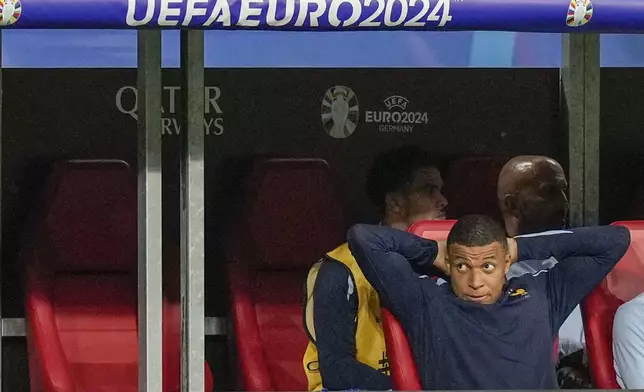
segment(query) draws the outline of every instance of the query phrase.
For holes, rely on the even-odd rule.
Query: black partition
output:
[[[479,154],[497,156],[524,154],[547,154],[565,162],[566,141],[559,113],[559,71],[554,69],[252,69],[206,70],[206,256],[206,316],[226,316],[226,295],[221,244],[238,203],[236,191],[248,157],[259,154],[317,157],[325,158],[332,167],[348,222],[371,221],[377,218],[363,191],[364,176],[375,154],[398,145],[413,143],[421,145],[446,161],[454,156]],[[20,237],[27,214],[47,171],[48,162],[61,158],[106,158],[123,159],[136,166],[136,69],[48,70],[6,69],[4,73],[3,148],[2,193],[3,201],[3,317],[23,317],[20,275],[22,270],[18,257]],[[179,70],[169,69],[164,75],[164,221],[164,245],[166,257],[178,260],[179,218],[177,180],[179,173]],[[333,138],[328,132],[332,127],[323,103],[328,90],[332,94],[350,94],[349,103],[358,108],[348,115],[357,125],[354,132],[344,138]],[[225,338],[209,338],[206,355],[214,370],[217,390],[230,387],[226,369]],[[4,381],[17,384],[7,387],[14,392],[27,391],[19,382],[26,367],[17,353],[24,346],[10,344],[11,361],[4,361],[5,368],[12,367]]]

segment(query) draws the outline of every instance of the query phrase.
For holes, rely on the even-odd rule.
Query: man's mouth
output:
[[[471,302],[482,302],[489,296],[485,295],[476,296],[472,295],[466,295],[467,300]]]

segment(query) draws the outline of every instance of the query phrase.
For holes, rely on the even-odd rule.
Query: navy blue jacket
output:
[[[517,238],[519,260],[541,260],[553,257],[560,261],[551,269],[510,279],[505,285],[503,294],[497,303],[488,305],[467,302],[455,297],[449,284],[439,286],[429,279],[419,278],[417,271],[422,270],[433,263],[437,253],[437,243],[397,230],[380,226],[356,225],[348,233],[348,243],[364,274],[379,294],[381,303],[397,317],[408,336],[424,389],[557,389],[552,347],[560,326],[575,307],[607,274],[625,253],[630,243],[630,232],[625,228],[611,226],[575,229],[557,234]]]

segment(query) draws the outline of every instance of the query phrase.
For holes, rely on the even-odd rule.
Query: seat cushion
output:
[[[138,368],[136,363],[103,363],[105,364],[97,363],[88,364],[78,363],[72,363],[71,368],[74,378],[77,383],[77,392],[138,392]]]
[[[255,283],[254,292],[256,315],[264,353],[271,376],[277,391],[302,391],[307,390],[307,383],[302,364],[302,358],[308,343],[308,338],[302,327],[302,290],[306,272],[293,272],[276,275],[259,273]]]
[[[137,316],[135,277],[128,274],[111,274],[99,275],[67,274],[56,276],[52,284],[57,328],[63,350],[80,391],[95,392],[135,392],[138,388],[137,372],[138,354]]]

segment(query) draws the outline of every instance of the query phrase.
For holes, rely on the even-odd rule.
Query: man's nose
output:
[[[441,193],[439,193],[439,197],[438,199],[439,205],[441,208],[445,208],[448,204],[448,202],[445,196]]]
[[[483,282],[479,275],[480,274],[476,272],[472,272],[469,277],[468,282],[469,287],[475,290],[479,289],[483,286]]]

